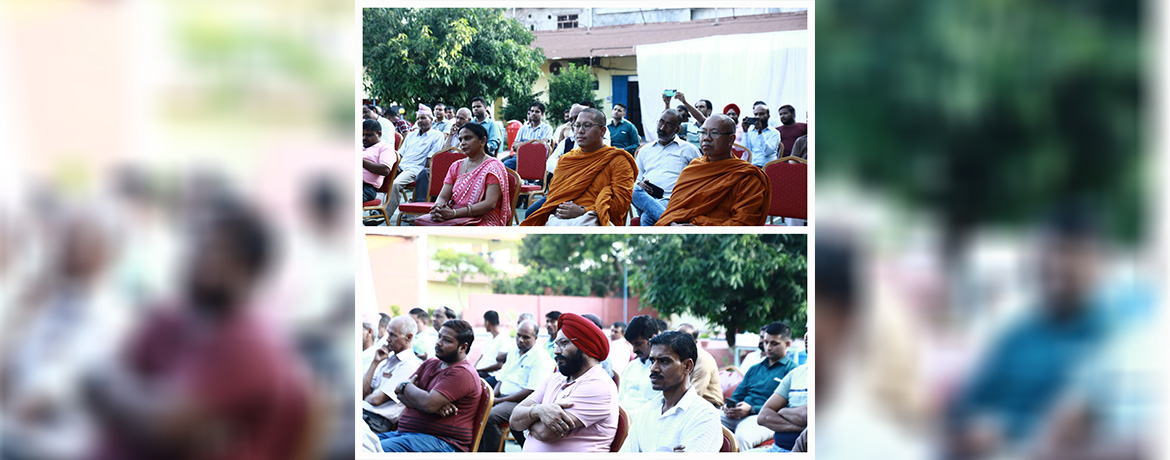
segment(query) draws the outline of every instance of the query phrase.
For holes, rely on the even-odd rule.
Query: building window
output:
[[[559,29],[578,28],[578,14],[571,14],[569,15],[558,15],[557,20],[557,28]]]

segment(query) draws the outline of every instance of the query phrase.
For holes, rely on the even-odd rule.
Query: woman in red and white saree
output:
[[[431,212],[416,219],[415,225],[435,225],[452,226],[461,225],[490,226],[506,226],[512,217],[508,171],[501,161],[488,155],[486,151],[488,135],[485,128],[475,123],[467,123],[459,132],[461,149],[469,156],[452,164],[445,177],[443,187]]]

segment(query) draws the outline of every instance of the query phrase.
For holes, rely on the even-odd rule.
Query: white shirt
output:
[[[668,199],[681,171],[693,160],[698,158],[701,154],[697,148],[691,144],[673,137],[670,143],[665,146],[656,141],[641,148],[636,158],[638,173],[635,183],[639,183],[643,180],[647,180],[654,185],[664,189],[663,199]]]
[[[758,350],[750,353],[743,358],[738,368],[741,372],[745,374],[751,367],[757,364],[763,360],[763,354]]]
[[[620,378],[619,401],[621,406],[625,407],[636,408],[662,394],[652,388],[649,378],[651,363],[648,359],[643,362],[640,358],[630,361]]]
[[[509,353],[503,368],[499,371],[497,377],[500,382],[500,393],[504,396],[510,395],[526,389],[534,390],[538,387],[554,372],[555,364],[547,354],[534,346],[522,355],[515,347]]]
[[[404,171],[412,171],[417,173],[425,167],[426,160],[432,156],[441,149],[444,138],[442,133],[434,129],[430,129],[425,133],[420,134],[417,130],[409,133],[404,141],[400,152],[401,158],[399,168]]]
[[[620,452],[671,452],[675,446],[683,445],[686,452],[719,452],[722,446],[722,426],[719,412],[710,403],[703,399],[693,389],[689,388],[677,404],[663,413],[662,409],[665,403],[664,395],[660,392],[657,397],[630,414],[631,423],[627,437]]]
[[[623,338],[618,339],[610,341],[610,351],[607,360],[612,364],[614,372],[621,376],[631,361],[632,346]]]
[[[502,331],[493,338],[486,342],[482,350],[482,355],[475,367],[477,369],[489,366],[497,362],[496,358],[499,353],[508,353],[514,340]],[[488,373],[492,376],[498,376],[499,370]]]
[[[395,412],[401,412],[401,410],[394,411],[394,406],[400,405],[395,399],[395,387],[408,379],[415,373],[422,363],[414,354],[412,350],[408,348],[384,360],[375,370],[371,380],[371,387],[376,392],[380,392],[391,398],[384,404],[376,407],[363,400],[363,408],[387,417]]]

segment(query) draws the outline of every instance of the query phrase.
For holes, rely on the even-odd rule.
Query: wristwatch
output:
[[[399,385],[397,393],[401,393],[405,391],[405,387],[410,383],[408,382],[403,382]]]

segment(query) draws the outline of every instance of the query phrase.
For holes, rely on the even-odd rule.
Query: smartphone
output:
[[[757,117],[745,117],[742,122],[745,122],[750,125],[754,125],[758,122],[759,118]]]
[[[664,190],[657,186],[647,180],[643,182],[651,189],[648,193],[653,197],[657,199],[662,199],[664,195]]]
[[[677,91],[676,89],[666,89],[668,90],[664,90],[663,95],[666,97],[674,97]]]

